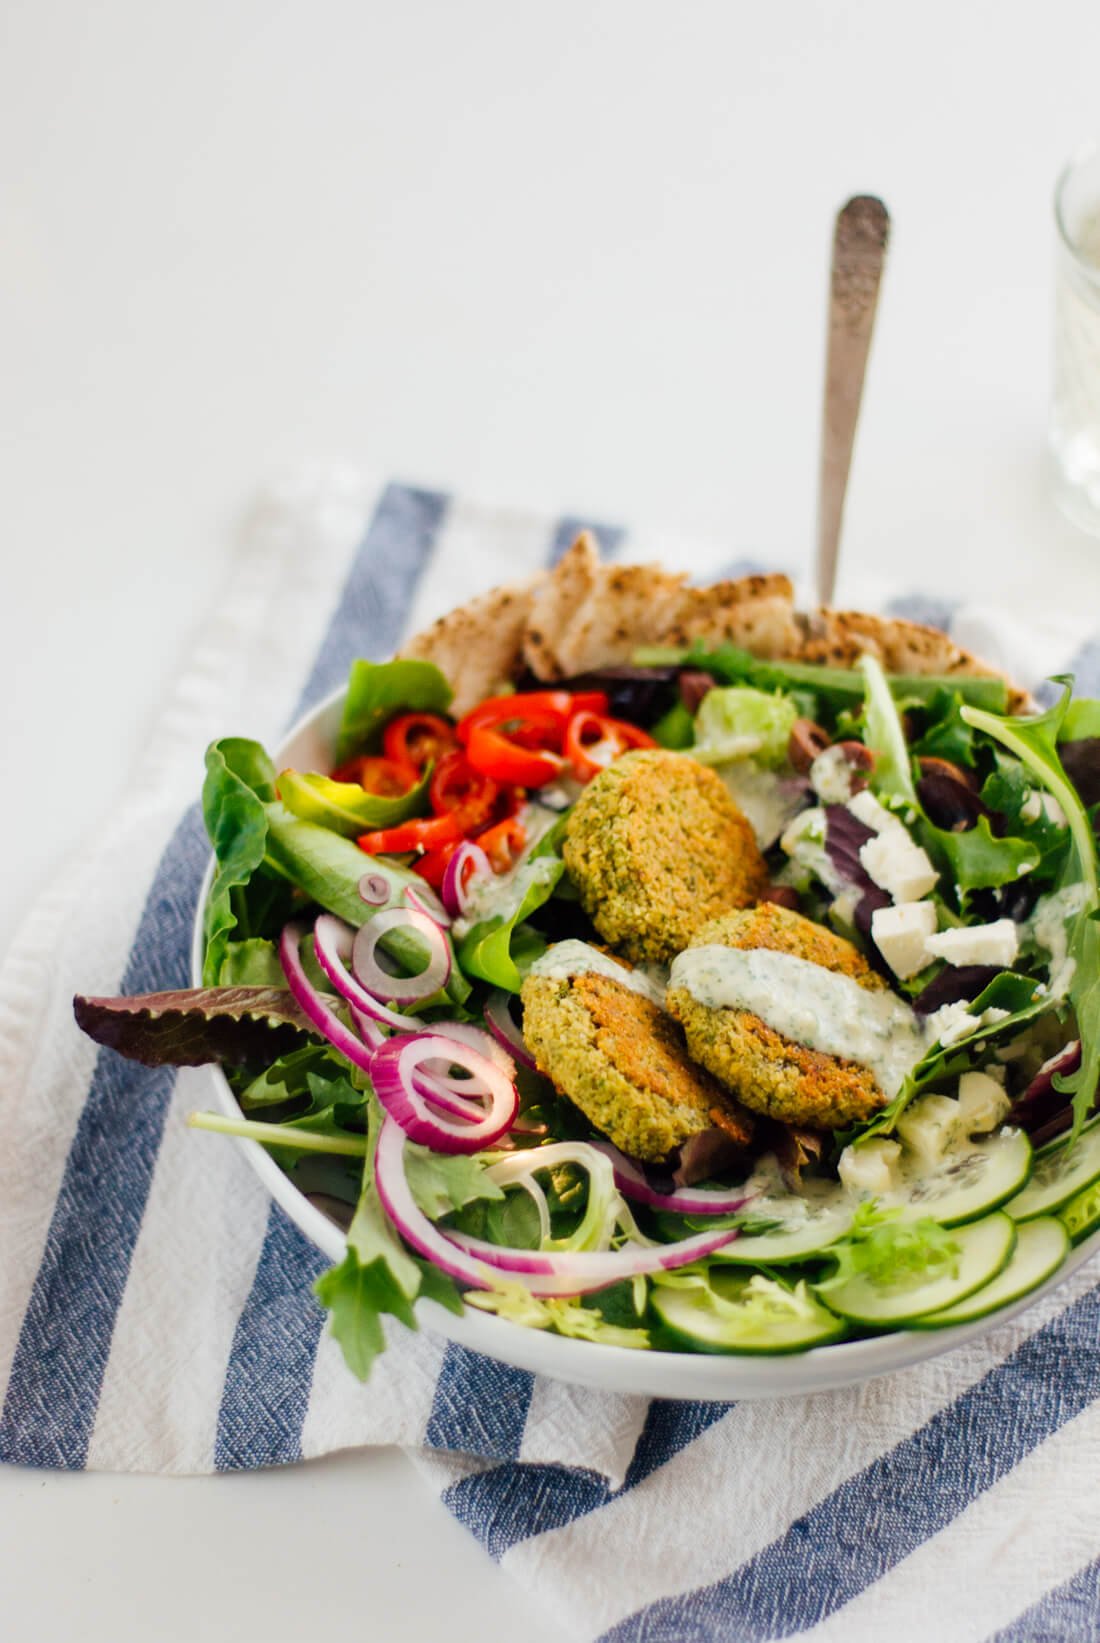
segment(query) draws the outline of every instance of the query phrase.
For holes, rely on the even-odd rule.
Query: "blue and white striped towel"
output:
[[[326,477],[260,509],[232,577],[131,787],[98,838],[35,908],[0,975],[0,1460],[49,1467],[196,1473],[288,1462],[355,1444],[409,1445],[450,1509],[504,1565],[556,1610],[568,1635],[638,1640],[820,1638],[1076,1640],[1100,1635],[1100,1291],[1086,1269],[1051,1301],[943,1360],[856,1389],[766,1404],[663,1403],[570,1389],[398,1329],[365,1389],[346,1375],[309,1288],[323,1261],[266,1196],[237,1148],[184,1129],[185,1113],[210,1101],[203,1072],[146,1072],[97,1049],[71,1025],[72,992],[141,991],[188,984],[188,943],[206,847],[195,799],[205,741],[226,732],[275,741],[290,720],[341,681],[353,656],[389,654],[404,635],[477,590],[555,559],[581,521],[545,521],[419,489]],[[1100,648],[1085,630],[1044,633],[1017,624],[1008,642],[1026,682],[1075,662],[1084,688],[1100,691]],[[729,553],[597,528],[607,552],[659,557],[706,577],[732,569]],[[1006,632],[983,613],[893,600],[894,608],[943,620],[988,652]]]

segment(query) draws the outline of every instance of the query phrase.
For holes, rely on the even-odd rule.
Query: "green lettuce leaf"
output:
[[[564,864],[558,856],[542,855],[520,864],[511,876],[511,898],[507,910],[475,923],[461,940],[458,949],[458,960],[464,972],[510,992],[519,992],[525,972],[546,947],[545,941],[533,930],[523,928],[525,921],[550,898],[564,871]]]
[[[681,701],[677,700],[656,722],[651,728],[651,734],[658,745],[671,750],[680,751],[691,747],[694,741],[694,721],[691,714]]]
[[[397,714],[412,711],[445,713],[454,695],[444,676],[434,664],[423,660],[408,659],[379,663],[359,659],[352,664],[336,751],[336,763],[341,763],[354,753],[372,750],[386,723]]]
[[[632,1328],[607,1321],[599,1309],[573,1298],[543,1299],[533,1296],[522,1283],[505,1281],[491,1292],[470,1291],[464,1296],[467,1302],[525,1327],[550,1330],[569,1337],[608,1345],[646,1350],[650,1344],[649,1332],[643,1328]]]
[[[872,1282],[897,1290],[917,1287],[940,1276],[956,1274],[960,1247],[950,1231],[930,1218],[903,1220],[899,1210],[881,1210],[872,1202],[861,1204],[849,1232],[828,1249],[835,1263],[832,1273],[814,1286],[827,1302],[830,1291],[841,1287],[855,1276],[864,1276]]]
[[[1066,709],[1057,737],[1059,742],[1100,737],[1100,700],[1082,697],[1071,700]]]
[[[206,753],[206,773],[202,797],[203,818],[217,861],[217,868],[204,911],[205,952],[202,978],[209,986],[219,982],[230,935],[239,929],[246,938],[262,932],[242,925],[247,900],[241,893],[263,866],[267,839],[266,804],[275,798],[275,771],[262,745],[242,738],[226,738],[211,744]]]
[[[796,704],[786,696],[743,686],[718,688],[709,691],[702,700],[695,718],[692,757],[710,765],[748,756],[771,769],[785,764],[790,735],[798,715]]]
[[[278,791],[282,804],[297,817],[329,829],[349,839],[354,839],[364,832],[392,827],[426,812],[431,770],[426,771],[421,780],[404,794],[389,797],[368,793],[356,783],[337,782],[323,774],[286,769],[278,776]]]
[[[911,743],[911,752],[918,757],[937,757],[961,766],[973,768],[976,762],[974,747],[974,732],[961,716],[963,698],[959,690],[943,688],[935,693],[920,710],[923,726],[921,735]]]

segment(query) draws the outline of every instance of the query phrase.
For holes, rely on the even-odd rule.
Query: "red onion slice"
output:
[[[697,1234],[672,1244],[638,1246],[631,1243],[617,1250],[595,1251],[543,1252],[502,1247],[456,1232],[448,1236],[466,1252],[480,1258],[499,1271],[520,1277],[533,1293],[548,1296],[586,1293],[629,1278],[670,1270],[704,1259],[738,1237],[737,1228]]]
[[[527,1047],[520,1030],[511,1014],[512,995],[501,989],[496,989],[489,996],[484,1007],[484,1014],[487,1025],[499,1042],[512,1053],[520,1064],[532,1071],[538,1070],[535,1058]]]
[[[752,1200],[753,1195],[745,1192],[744,1187],[711,1191],[685,1187],[668,1194],[659,1192],[651,1186],[639,1165],[622,1154],[611,1143],[593,1142],[595,1148],[611,1160],[617,1186],[627,1198],[663,1210],[696,1215],[736,1213]]]
[[[356,933],[352,950],[352,972],[364,988],[376,999],[389,1003],[409,1003],[432,996],[445,986],[451,971],[451,956],[445,933],[431,917],[413,910],[397,908],[377,914]],[[422,937],[428,950],[426,967],[414,976],[397,976],[383,969],[375,956],[378,943],[386,934],[398,929],[415,932]]]
[[[332,914],[320,914],[314,926],[314,944],[319,965],[337,990],[353,1008],[357,1025],[361,1025],[361,1017],[366,1017],[381,1025],[399,1032],[419,1031],[423,1025],[417,1018],[404,1016],[386,1008],[346,969],[343,959],[351,952],[356,932]]]
[[[404,892],[406,903],[415,910],[430,918],[444,930],[450,927],[452,919],[446,907],[428,884],[421,886],[407,886]]]
[[[518,1095],[514,1085],[498,1067],[474,1049],[430,1030],[412,1037],[394,1038],[375,1051],[371,1068],[372,1085],[383,1107],[411,1139],[446,1153],[473,1153],[491,1144],[507,1131],[518,1109]],[[468,1068],[485,1092],[488,1107],[468,1102],[463,1120],[439,1116],[440,1100],[462,1100],[453,1087],[431,1081],[424,1090],[416,1077],[424,1062],[439,1061]]]
[[[457,917],[465,913],[469,904],[471,883],[478,878],[492,874],[491,862],[483,848],[467,840],[460,844],[447,863],[442,880],[441,891],[443,903],[452,916]],[[472,865],[473,871],[467,876],[466,869]]]
[[[374,1048],[358,1039],[353,1031],[342,1023],[308,979],[300,957],[300,946],[306,932],[302,926],[291,923],[285,926],[280,937],[279,956],[289,989],[304,1012],[320,1033],[355,1065],[370,1074],[375,1053]]]
[[[603,1288],[622,1279],[675,1268],[705,1257],[736,1237],[735,1229],[696,1236],[676,1244],[640,1248],[635,1245],[608,1253],[579,1252],[543,1254],[500,1247],[444,1235],[417,1207],[404,1173],[405,1133],[391,1117],[383,1121],[375,1155],[375,1180],[383,1207],[402,1238],[416,1251],[463,1285],[488,1290],[506,1273],[517,1277],[532,1294],[547,1296],[580,1294]],[[519,1263],[536,1259],[550,1264],[537,1272]]]
[[[385,906],[391,900],[391,886],[389,880],[380,872],[368,872],[359,880],[358,891],[361,898],[367,905],[375,907]]]

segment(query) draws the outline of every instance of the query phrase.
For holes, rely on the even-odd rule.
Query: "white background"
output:
[[[1096,128],[1100,17],[1094,0],[924,0],[923,4],[636,0],[301,0],[7,0],[0,10],[0,700],[6,792],[0,820],[0,940],[4,941],[71,841],[119,795],[165,689],[214,598],[241,520],[261,486],[311,463],[343,462],[503,501],[726,536],[733,552],[800,565],[811,543],[827,253],[832,213],[849,193],[880,192],[896,223],[846,521],[844,578],[876,574],[1030,610],[1097,600],[1100,546],[1059,521],[1043,490],[1041,454],[1047,387],[1053,178],[1065,155]],[[464,1639],[555,1634],[432,1501],[399,1455],[363,1455],[256,1477],[181,1482],[0,1472],[0,1577],[7,1637],[26,1638],[305,1640],[324,1635]]]

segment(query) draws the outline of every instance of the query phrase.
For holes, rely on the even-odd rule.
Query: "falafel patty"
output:
[[[568,819],[562,856],[586,912],[603,938],[634,962],[669,960],[688,943],[695,931],[718,914],[751,904],[766,888],[768,873],[749,821],[734,803],[717,773],[682,753],[661,750],[629,752],[592,780],[578,799]]]
[[[749,1108],[772,1118],[816,1129],[836,1129],[872,1116],[888,1099],[871,1071],[861,1064],[808,1048],[781,1035],[755,1014],[727,1007],[713,1008],[700,1004],[684,987],[670,987],[665,1007],[683,1026],[690,1053]],[[884,981],[849,942],[796,913],[767,902],[752,909],[730,913],[699,929],[688,946],[718,945],[741,950],[764,949],[789,954],[851,979],[870,992],[888,990]]]
[[[679,1027],[655,1004],[614,980],[599,973],[584,973],[563,979],[531,974],[523,984],[524,1037],[541,1070],[623,1153],[651,1162],[662,1159],[691,1136],[718,1125],[739,1146],[748,1147],[754,1121],[717,1082],[689,1059]]]

